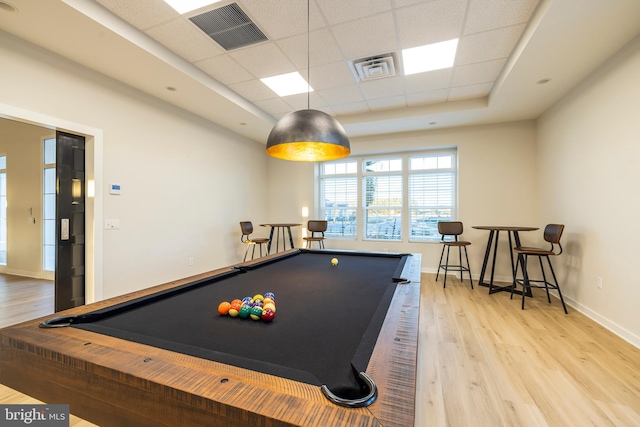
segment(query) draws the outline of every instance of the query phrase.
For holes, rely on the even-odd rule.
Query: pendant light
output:
[[[285,160],[300,161],[322,161],[333,160],[345,157],[350,154],[350,145],[349,140],[343,127],[336,119],[321,111],[310,109],[310,99],[309,90],[307,90],[308,105],[306,110],[300,110],[289,113],[279,120],[269,134],[266,149],[267,154],[273,157]],[[309,52],[310,24],[310,0],[308,0],[307,35],[308,63],[307,84],[309,85],[310,56]]]

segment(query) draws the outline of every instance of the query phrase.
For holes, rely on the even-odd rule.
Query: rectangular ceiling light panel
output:
[[[404,74],[407,75],[430,71],[452,67],[454,63],[458,42],[458,38],[450,40],[403,50],[402,53],[404,70]]]
[[[226,50],[231,50],[268,40],[261,30],[256,26],[236,3],[232,3],[226,6],[206,12],[202,14],[189,18],[193,23]]]
[[[184,14],[205,6],[206,6],[217,2],[221,0],[163,0],[168,4],[180,14]]]
[[[302,76],[297,72],[296,72],[259,79],[279,96],[281,97],[308,92],[312,92],[313,90]]]

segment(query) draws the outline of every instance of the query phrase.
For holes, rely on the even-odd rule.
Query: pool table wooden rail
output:
[[[348,409],[330,403],[322,394],[319,387],[228,365],[86,331],[76,328],[41,329],[37,326],[44,318],[22,323],[0,330],[0,383],[48,403],[67,403],[75,415],[102,426],[193,426],[204,425],[227,426],[413,426],[414,418],[420,275],[420,255],[415,255],[409,266],[411,283],[399,285],[388,312],[367,371],[377,383],[379,391],[377,401],[367,408]],[[85,306],[67,310],[63,314],[80,314],[215,275],[230,270],[225,268]]]

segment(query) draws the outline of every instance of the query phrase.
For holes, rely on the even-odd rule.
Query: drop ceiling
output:
[[[308,16],[306,0],[246,0],[222,1],[181,16],[161,0],[2,0],[18,8],[16,13],[0,9],[0,29],[218,124],[263,144],[276,121],[286,113],[309,106],[337,117],[351,137],[536,118],[640,32],[640,0],[311,0]],[[227,50],[193,23],[199,17],[221,7],[238,7],[267,39]],[[453,68],[403,76],[401,49],[453,39],[460,38]],[[295,71],[308,78],[314,92],[280,98],[258,79]],[[360,79],[352,64],[378,57],[391,58],[394,72],[380,78]],[[372,72],[378,75],[390,67],[373,61]],[[546,84],[536,83],[550,78]]]

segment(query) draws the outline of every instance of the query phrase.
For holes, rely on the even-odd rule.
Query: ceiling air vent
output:
[[[397,55],[394,53],[387,54],[350,61],[350,66],[355,78],[357,82],[364,81],[368,81],[383,78],[392,77],[396,75],[395,59]]]
[[[256,26],[236,3],[232,3],[226,6],[208,11],[202,14],[195,16],[189,18],[193,23],[227,51],[268,40],[261,30]]]

